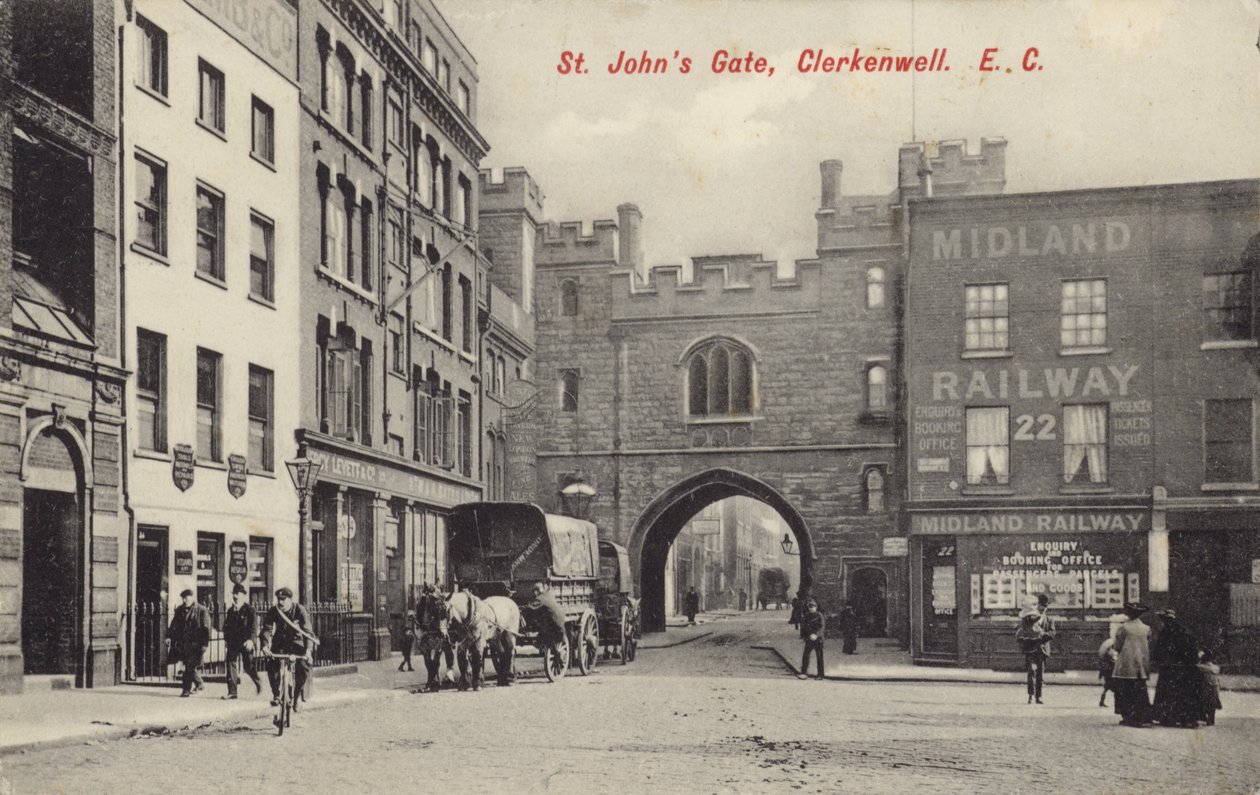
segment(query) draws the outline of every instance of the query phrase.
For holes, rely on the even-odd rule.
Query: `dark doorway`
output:
[[[887,616],[888,610],[887,587],[887,574],[879,568],[862,568],[852,572],[847,599],[857,618],[860,637],[885,637],[887,633]]]
[[[953,537],[942,537],[925,540],[923,545],[922,576],[923,620],[924,624],[923,651],[926,656],[937,655],[948,658],[956,658],[959,650],[956,608],[957,595],[956,550]]]
[[[25,674],[76,674],[76,629],[79,617],[78,585],[81,581],[80,548],[82,521],[79,501],[74,493],[28,489],[24,492],[23,539],[22,647]]]
[[[168,601],[168,532],[165,527],[140,526],[138,530],[136,568],[136,603],[134,607],[135,657],[134,676],[138,678],[160,676],[163,672],[163,641],[165,636]]]

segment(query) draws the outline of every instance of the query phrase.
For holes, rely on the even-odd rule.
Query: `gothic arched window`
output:
[[[872,365],[867,370],[867,408],[871,411],[882,411],[887,409],[887,369],[881,365]]]
[[[885,507],[884,495],[885,489],[885,475],[878,467],[870,467],[865,473],[863,486],[865,498],[865,508],[868,513],[876,513],[884,511]]]
[[[687,360],[687,414],[692,417],[708,417],[745,416],[752,413],[756,405],[753,371],[753,357],[746,349],[729,340],[722,339],[709,342],[694,349]]]

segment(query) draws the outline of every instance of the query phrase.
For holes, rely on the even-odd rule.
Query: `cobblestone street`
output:
[[[716,622],[708,635],[676,647],[645,650],[632,665],[603,663],[590,677],[573,675],[551,685],[535,671],[525,672],[515,688],[420,696],[396,690],[380,700],[296,714],[292,729],[279,739],[268,721],[212,726],[182,734],[42,750],[4,757],[0,793],[50,793],[99,791],[145,793],[202,790],[407,791],[420,787],[448,792],[756,792],[783,791],[832,792],[1255,792],[1260,784],[1260,694],[1226,692],[1216,727],[1191,731],[1159,728],[1137,730],[1119,727],[1111,710],[1097,707],[1097,689],[1077,686],[1049,688],[1044,706],[1026,705],[1021,687],[1007,685],[913,684],[798,681],[773,652],[752,647],[791,633],[781,613]],[[536,665],[536,658],[523,658],[522,670]]]

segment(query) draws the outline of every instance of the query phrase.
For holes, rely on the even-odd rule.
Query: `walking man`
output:
[[[223,698],[228,700],[237,699],[242,667],[254,684],[256,693],[261,693],[261,682],[254,664],[253,653],[256,647],[259,625],[257,613],[247,598],[247,590],[243,584],[237,583],[233,588],[232,594],[233,604],[228,610],[224,620],[223,629],[226,651],[227,679],[228,692]]]
[[[266,656],[273,654],[301,655],[294,663],[294,692],[303,698],[305,685],[311,669],[310,658],[316,638],[312,630],[310,617],[306,609],[294,601],[292,589],[282,586],[275,592],[276,604],[269,609],[263,621],[260,638],[262,653]],[[279,705],[280,660],[268,660],[267,667],[269,683],[272,691],[272,706]],[[293,709],[297,712],[301,697],[294,700]]]
[[[204,690],[204,681],[199,670],[209,644],[211,623],[209,613],[205,607],[196,602],[194,592],[185,588],[181,593],[182,603],[176,609],[169,627],[166,642],[169,654],[173,647],[175,658],[184,664],[181,697],[187,697]]]
[[[817,665],[817,673],[816,678],[820,680],[824,679],[825,670],[824,663],[824,652],[825,620],[822,614],[818,609],[818,602],[811,597],[805,600],[802,614],[800,618],[800,635],[804,643],[804,647],[800,671],[798,678],[807,680],[808,676],[807,670],[811,651],[815,652]]]
[[[699,610],[699,595],[694,585],[692,585],[685,596],[684,601],[684,609],[687,616],[689,625],[696,625],[695,617]]]

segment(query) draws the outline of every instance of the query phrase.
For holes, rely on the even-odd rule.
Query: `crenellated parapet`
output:
[[[648,269],[646,280],[631,268],[620,268],[609,271],[612,318],[620,320],[679,317],[758,315],[811,311],[819,309],[820,283],[820,264],[817,260],[797,261],[793,277],[779,277],[777,262],[764,260],[760,254],[692,257],[689,280],[683,265],[662,265]]]
[[[946,196],[992,194],[1002,193],[1005,183],[1005,153],[1007,142],[1002,138],[982,138],[979,153],[969,154],[966,140],[942,141],[934,147],[921,142],[903,144],[899,151],[899,165],[898,184],[902,200],[922,197],[928,194],[926,182],[931,181],[931,196]]]
[[[904,243],[902,226],[906,202],[911,199],[941,196],[996,194],[1003,192],[1005,181],[1005,138],[985,138],[980,140],[979,152],[970,153],[965,140],[944,141],[934,145],[916,141],[902,145],[898,154],[898,186],[888,194],[845,197],[841,189],[843,163],[837,159],[821,162],[821,206],[816,213],[819,251],[868,248],[900,247]]]
[[[488,169],[479,170],[479,213],[525,212],[537,223],[543,218],[544,194],[526,169],[520,167],[504,168],[496,181],[494,173]]]
[[[605,219],[592,222],[590,235],[586,234],[583,222],[573,221],[545,224],[539,229],[536,253],[538,267],[587,264],[616,264],[618,255],[617,226],[615,221]]]

